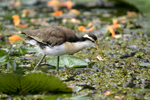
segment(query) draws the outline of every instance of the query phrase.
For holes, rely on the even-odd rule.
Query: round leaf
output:
[[[87,61],[86,63],[83,59],[72,56],[60,56],[59,65],[59,67],[65,67],[63,66],[72,67],[81,67],[89,65],[87,63]],[[53,66],[57,66],[57,57],[53,57],[55,58],[50,59],[47,63]]]

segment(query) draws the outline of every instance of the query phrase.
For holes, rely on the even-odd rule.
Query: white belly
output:
[[[65,51],[64,45],[59,45],[61,46],[57,46],[51,47],[52,46],[47,46],[43,49],[42,50],[39,46],[35,46],[35,47],[40,53],[52,56],[58,56],[66,54],[66,49]]]

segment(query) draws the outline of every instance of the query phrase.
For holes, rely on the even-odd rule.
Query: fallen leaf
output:
[[[79,15],[80,13],[81,12],[75,9],[71,9],[70,8],[69,13],[74,13],[72,14]]]
[[[31,67],[31,65],[29,64],[27,65],[19,65],[19,67]]]
[[[14,25],[17,26],[20,24],[20,19],[19,15],[14,15],[12,16]]]
[[[110,91],[106,91],[106,93],[104,95],[106,96],[111,94],[111,92]]]
[[[28,54],[25,54],[26,57],[30,57],[32,55]]]
[[[99,54],[96,58],[100,61],[101,60],[103,60],[101,56]]]
[[[118,20],[117,19],[113,19],[112,23],[113,21],[113,25],[110,25],[110,27],[112,27],[113,29],[117,29],[115,28],[121,27],[119,23],[118,25]]]
[[[67,2],[67,9],[71,9],[72,7],[72,2],[73,1],[69,0]]]
[[[86,32],[90,32],[90,31],[94,30],[95,26],[93,26],[90,28],[85,30]]]
[[[61,11],[56,11],[52,14],[55,16],[60,16],[64,13]]]
[[[50,6],[54,6],[59,5],[60,1],[59,3],[59,0],[52,0],[48,2],[47,5]]]
[[[20,19],[19,15],[14,15],[12,16],[14,25],[19,27],[22,28],[29,26],[27,25],[29,24],[22,25],[24,24],[20,24]]]
[[[115,36],[115,32],[112,27],[107,25],[108,29],[112,36],[113,38]]]
[[[76,88],[73,86],[67,86],[68,88],[72,89]]]
[[[52,0],[47,3],[48,6],[53,8],[54,10],[58,10],[60,4],[59,0]]]
[[[88,25],[88,27],[90,27],[94,24],[90,22]]]
[[[117,25],[118,24],[118,20],[117,19],[113,19],[113,25]]]
[[[122,98],[118,96],[115,96],[115,99],[118,100],[122,100]]]
[[[85,31],[87,29],[83,26],[79,26],[78,29],[78,31]]]
[[[8,37],[9,43],[15,43],[13,42],[17,41],[21,40],[21,37],[17,35],[13,35],[13,36]]]

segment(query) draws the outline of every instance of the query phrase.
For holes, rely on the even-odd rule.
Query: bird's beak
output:
[[[97,43],[95,42],[97,50],[100,51],[98,52],[102,54],[103,57],[103,54],[101,50],[99,48]]]

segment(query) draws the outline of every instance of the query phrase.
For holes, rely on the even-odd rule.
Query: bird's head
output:
[[[93,34],[85,34],[83,37],[88,40],[89,40],[94,43],[96,43],[97,37]]]
[[[93,34],[86,34],[82,37],[84,38],[85,38],[85,39],[90,41],[91,47],[93,47],[97,48],[100,53],[102,54],[102,52],[98,47],[97,41],[97,37]]]

